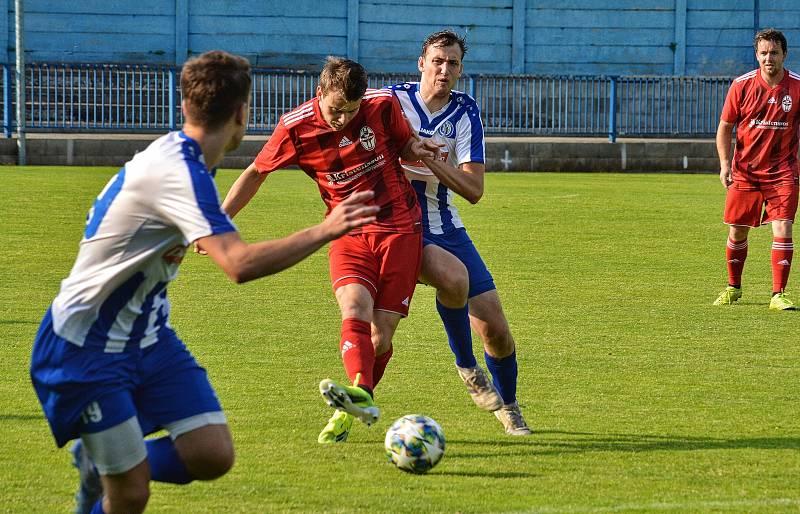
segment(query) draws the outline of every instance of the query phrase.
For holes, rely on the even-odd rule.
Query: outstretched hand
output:
[[[375,221],[379,207],[367,205],[364,203],[374,197],[374,191],[360,191],[352,194],[333,209],[324,220],[322,225],[334,239],[343,235],[353,229]]]

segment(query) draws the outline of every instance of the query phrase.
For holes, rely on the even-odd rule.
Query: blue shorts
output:
[[[465,266],[468,272],[469,280],[469,288],[468,297],[471,298],[488,291],[496,289],[492,276],[464,228],[460,228],[442,235],[431,234],[426,231],[423,235],[423,247],[432,244],[446,250],[457,257]]]
[[[58,446],[62,446],[82,433],[93,433],[103,431],[136,416],[144,434],[155,432],[165,425],[200,414],[222,410],[216,394],[210,384],[205,369],[200,366],[172,329],[167,327],[161,330],[157,342],[143,349],[138,348],[121,353],[110,353],[78,346],[59,337],[53,330],[51,311],[48,309],[39,328],[33,347],[30,372],[33,385]]]

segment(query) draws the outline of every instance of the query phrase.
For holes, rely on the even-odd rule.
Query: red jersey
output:
[[[732,167],[732,178],[739,189],[757,189],[763,186],[798,183],[798,142],[800,122],[800,76],[786,69],[783,80],[772,89],[761,76],[760,71],[756,69],[735,79],[729,89],[720,119],[736,125],[736,141]]]
[[[406,178],[399,161],[400,152],[411,137],[411,132],[391,91],[368,89],[362,99],[358,112],[345,127],[338,131],[330,127],[323,119],[316,97],[282,116],[273,133],[256,158],[255,165],[259,173],[268,173],[289,165],[297,165],[317,183],[323,200],[328,208],[326,214],[355,191],[373,190],[375,195],[371,203],[380,207],[376,221],[354,232],[368,232],[416,233],[421,231],[421,212],[415,192]]]

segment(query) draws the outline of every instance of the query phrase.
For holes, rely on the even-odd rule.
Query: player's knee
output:
[[[127,484],[123,487],[113,488],[106,492],[106,497],[110,507],[110,512],[139,513],[144,511],[149,499],[150,494],[149,485],[146,481],[141,483],[133,483]]]
[[[504,357],[514,352],[514,341],[509,328],[508,323],[504,320],[497,320],[497,321],[486,324],[482,335],[486,347],[490,350],[492,354],[498,357]]]
[[[197,454],[192,457],[191,462],[187,462],[186,465],[193,477],[199,480],[214,480],[224,475],[233,467],[235,459],[233,448],[220,445],[221,447],[211,451],[207,451]]]
[[[445,273],[441,274],[439,283],[437,289],[437,294],[441,301],[446,305],[454,308],[466,304],[468,299],[469,285],[469,281],[466,269],[462,267],[456,268],[450,273]]]

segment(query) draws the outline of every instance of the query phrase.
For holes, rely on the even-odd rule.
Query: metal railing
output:
[[[663,136],[704,137],[714,134],[731,77],[707,77],[517,76],[481,75],[462,77],[456,88],[471,94],[480,105],[485,132],[490,135],[555,135],[608,136],[612,141],[619,136]],[[161,132],[175,129],[181,125],[179,69],[163,66],[102,64],[63,64],[36,63],[26,66],[26,128],[33,132]],[[281,115],[314,95],[317,83],[317,74],[254,69],[250,133],[269,133]],[[5,64],[2,72],[4,133],[9,138],[15,127],[13,66]],[[371,74],[371,88],[417,79],[418,75],[398,74]]]

